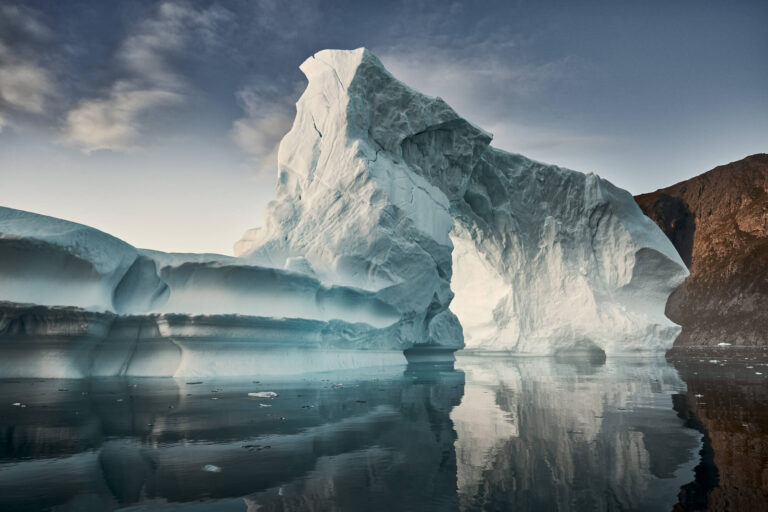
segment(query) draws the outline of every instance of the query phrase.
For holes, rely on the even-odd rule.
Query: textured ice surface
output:
[[[395,79],[370,52],[363,49],[351,51],[322,51],[300,66],[310,82],[297,104],[296,121],[279,146],[277,198],[267,207],[263,227],[248,231],[235,249],[249,261],[278,268],[289,266],[292,258],[300,257],[323,282],[368,290],[395,310],[403,320],[394,335],[398,344],[462,348],[461,328],[448,307],[454,294],[450,291],[452,245],[449,236],[453,223],[449,202],[463,196],[473,168],[490,140],[490,135],[460,118],[444,101],[418,93]]]
[[[663,315],[668,295],[684,281],[688,271],[674,248],[650,220],[637,207],[629,193],[592,174],[586,175],[489,148],[475,167],[467,191],[461,201],[454,202],[453,290],[457,295],[451,306],[463,325],[468,348],[536,353],[601,350],[607,353],[668,349],[681,329]]]
[[[680,329],[663,315],[667,297],[688,275],[683,262],[665,236],[639,209],[630,194],[597,177],[542,164],[489,147],[491,136],[458,116],[443,100],[422,95],[396,80],[370,52],[362,49],[351,51],[322,51],[301,65],[310,83],[298,103],[295,124],[279,146],[277,198],[267,208],[263,227],[249,230],[236,245],[237,254],[260,264],[283,269],[297,256],[325,282],[368,289],[409,321],[397,333],[404,343],[454,347],[462,346],[462,325],[467,348],[532,353],[555,353],[563,351],[600,351],[611,353],[669,348]]]

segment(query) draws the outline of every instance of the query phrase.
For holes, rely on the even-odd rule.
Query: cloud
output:
[[[541,98],[553,84],[564,80],[572,63],[567,59],[539,63],[519,62],[505,53],[501,54],[488,42],[470,52],[427,47],[422,49],[386,48],[378,52],[384,64],[396,77],[423,92],[442,97],[458,111],[467,116],[474,114],[486,120],[511,113],[515,106]]]
[[[184,98],[176,92],[160,89],[134,89],[130,83],[117,82],[113,87],[108,98],[85,101],[67,114],[67,140],[82,145],[87,152],[103,149],[126,151],[136,148],[140,140],[140,116],[151,109],[181,102]]]
[[[580,79],[585,73],[585,64],[572,57],[541,61],[527,60],[513,40],[500,47],[491,35],[487,40],[471,42],[459,49],[436,48],[425,44],[389,47],[378,50],[378,54],[387,68],[400,80],[427,94],[442,97],[462,116],[494,134],[493,145],[502,149],[538,155],[545,159],[567,148],[593,147],[609,143],[612,138],[603,134],[584,133],[563,122],[563,116],[555,102],[581,86]]]
[[[275,86],[251,85],[238,92],[237,97],[245,112],[245,116],[234,121],[230,134],[234,142],[246,153],[250,156],[260,170],[275,168],[277,161],[277,152],[280,140],[290,130],[295,113],[294,104],[298,93],[293,86],[286,89],[291,92],[286,95],[285,89],[281,89]]]
[[[282,0],[254,0],[242,11],[250,27],[257,26],[260,32],[267,33],[272,37],[287,41],[298,39],[304,35],[307,28],[318,22],[321,17],[321,8],[315,0],[293,0],[289,2]]]
[[[120,46],[115,58],[122,76],[114,81],[104,96],[80,100],[66,115],[63,140],[80,147],[87,152],[103,149],[122,151],[127,151],[138,148],[141,144],[142,124],[148,114],[160,108],[176,105],[184,101],[188,94],[189,86],[184,77],[173,67],[173,58],[188,50],[192,44],[215,45],[217,41],[217,31],[221,22],[229,18],[229,13],[216,6],[203,10],[198,10],[186,3],[167,1],[159,5],[154,16],[141,21]]]
[[[40,19],[39,13],[23,6],[5,5],[0,8],[0,113],[4,114],[5,124],[16,114],[41,114],[44,110],[48,99],[53,93],[54,89],[50,74],[38,61],[36,51],[40,43],[51,38],[50,32]]]
[[[39,113],[43,112],[46,99],[51,93],[53,88],[49,75],[43,68],[13,53],[10,49],[0,42],[0,97],[5,104],[12,109],[16,109],[32,113]]]

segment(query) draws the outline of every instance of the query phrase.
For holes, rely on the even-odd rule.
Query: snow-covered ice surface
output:
[[[249,230],[235,246],[236,257],[211,254],[170,254],[136,248],[95,228],[0,206],[0,376],[175,375],[233,375],[290,372],[402,363],[406,357],[424,359],[452,358],[452,352],[465,346],[471,349],[547,354],[578,351],[616,353],[669,348],[679,329],[663,315],[666,298],[688,273],[673,246],[651,220],[643,216],[630,194],[597,177],[534,162],[490,147],[491,135],[458,116],[442,99],[425,96],[395,79],[368,50],[322,50],[301,65],[309,83],[298,103],[295,123],[279,147],[277,195],[265,212],[263,226]]]

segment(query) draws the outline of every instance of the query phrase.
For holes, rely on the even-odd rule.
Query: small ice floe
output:
[[[731,346],[733,344],[725,342],[721,342],[720,344],[719,342],[717,346],[723,347],[727,346]]]
[[[23,405],[23,404],[19,402],[15,402],[11,405],[17,407],[22,407]]]
[[[755,375],[763,375],[763,373],[759,372],[755,372]]]
[[[209,464],[205,465],[201,468],[201,469],[206,472],[219,473],[223,470],[219,467],[215,465]]]
[[[752,369],[755,367],[753,366],[746,366],[747,369]]]
[[[721,362],[720,361],[716,359],[711,359],[713,360],[709,360],[709,363],[713,364],[717,364]]]
[[[249,397],[258,398],[269,398],[269,399],[277,397],[279,395],[275,392],[269,391],[263,391],[261,392],[250,392],[247,394]]]
[[[704,395],[702,394],[695,394],[695,397],[698,398],[703,398]]]
[[[269,404],[259,403],[259,406],[262,407],[271,407],[271,405]]]

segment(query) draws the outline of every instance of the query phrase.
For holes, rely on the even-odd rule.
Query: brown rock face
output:
[[[768,345],[768,154],[756,154],[739,161],[724,165],[686,181],[635,198],[644,213],[656,222],[670,239],[691,271],[691,275],[669,298],[666,309],[669,318],[683,326],[682,334],[676,341],[675,346],[699,346],[716,345],[721,342],[750,346]]]

